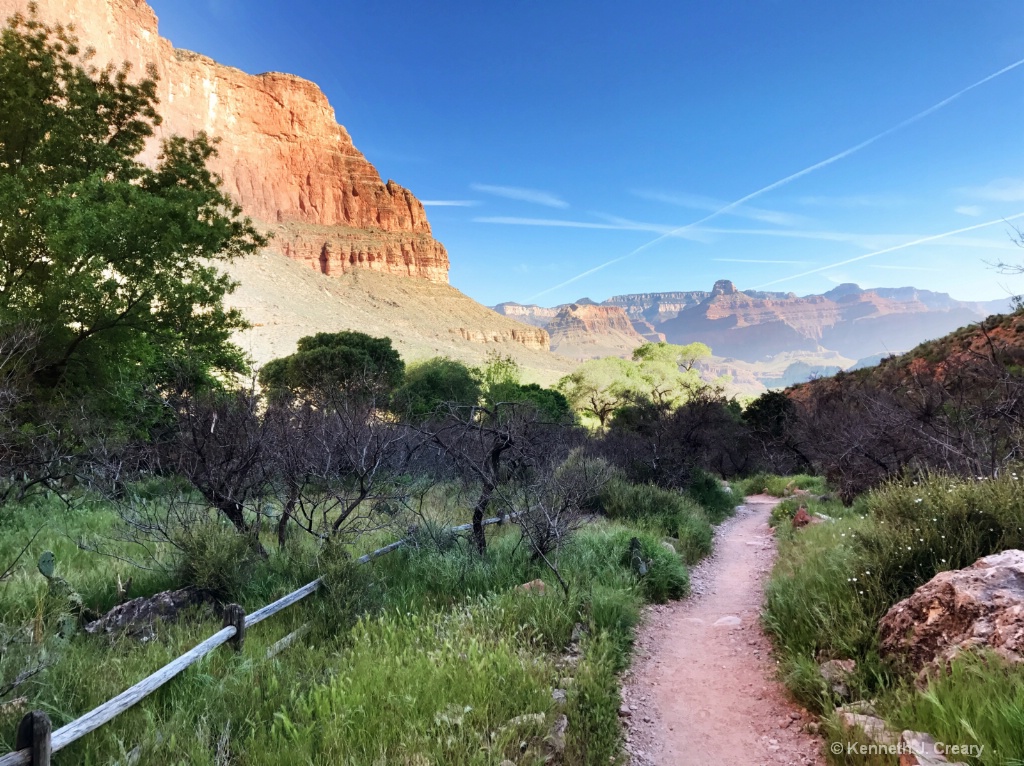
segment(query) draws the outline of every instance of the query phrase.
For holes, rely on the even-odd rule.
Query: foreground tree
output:
[[[0,38],[0,324],[30,328],[37,338],[31,383],[38,401],[70,396],[115,419],[137,418],[141,390],[168,388],[177,380],[193,386],[245,368],[243,353],[229,341],[233,331],[246,325],[238,311],[224,309],[223,299],[235,286],[217,267],[218,262],[257,250],[265,241],[224,193],[206,164],[216,150],[205,134],[192,139],[173,137],[164,142],[156,167],[147,167],[137,159],[159,121],[154,73],[136,83],[130,79],[128,66],[92,68],[67,29],[40,24],[34,14],[13,16]]]

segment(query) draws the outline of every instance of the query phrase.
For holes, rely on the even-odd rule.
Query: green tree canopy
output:
[[[164,142],[155,168],[137,159],[159,121],[154,75],[133,83],[128,67],[91,68],[68,31],[39,23],[34,14],[11,17],[0,38],[0,326],[29,326],[39,339],[33,383],[37,396],[72,395],[123,416],[142,387],[161,387],[245,369],[244,354],[230,342],[231,332],[246,325],[238,311],[224,309],[223,299],[235,286],[217,267],[217,262],[254,251],[265,242],[225,194],[206,165],[215,149],[205,134],[192,139],[173,137]]]
[[[710,356],[711,351],[705,344],[697,343],[682,346],[662,342],[644,344],[635,350],[631,360],[609,357],[585,361],[572,373],[559,381],[558,387],[574,409],[604,427],[618,410],[628,405],[646,404],[663,409],[671,409],[683,403],[692,387],[701,385],[701,378],[694,365],[701,359]]]
[[[468,406],[476,405],[481,398],[481,387],[478,374],[461,362],[445,357],[436,357],[409,365],[402,384],[394,392],[393,399],[396,410],[406,416],[416,420],[424,419],[437,412],[445,405]]]
[[[486,365],[478,372],[482,382],[483,399],[488,407],[493,407],[498,403],[527,404],[533,407],[542,419],[551,422],[565,422],[574,420],[573,410],[565,396],[558,390],[545,388],[535,383],[523,384],[522,379],[522,369],[518,362],[510,356],[491,352]]]
[[[319,333],[299,339],[295,354],[268,362],[259,373],[259,381],[272,395],[289,394],[311,399],[330,400],[340,394],[389,394],[402,382],[405,366],[399,354],[392,346],[390,338],[379,338],[355,331],[343,331],[335,333]]]

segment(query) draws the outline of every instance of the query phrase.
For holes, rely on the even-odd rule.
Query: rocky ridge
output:
[[[909,287],[865,290],[854,284],[843,284],[821,295],[798,296],[792,293],[739,290],[730,280],[719,280],[710,291],[647,293],[613,296],[598,306],[620,308],[633,326],[634,332],[648,342],[663,340],[679,344],[702,342],[708,344],[714,353],[713,372],[732,374],[744,391],[755,392],[784,377],[785,366],[802,361],[820,374],[837,365],[846,368],[862,358],[906,351],[922,341],[975,322],[989,314],[1007,310],[1008,301],[961,302],[945,294]],[[569,304],[553,307],[527,306],[505,303],[494,307],[497,312],[551,331],[553,349],[571,356],[584,344],[582,329],[574,332],[572,349],[562,346],[561,334],[552,330],[552,323]],[[609,355],[630,356],[636,339],[609,335],[609,328],[596,324],[590,347],[608,349]]]
[[[224,187],[250,217],[274,235],[270,248],[329,276],[362,268],[446,284],[449,264],[446,249],[434,239],[421,202],[393,180],[385,182],[355,146],[318,85],[296,76],[275,72],[250,75],[193,52],[174,48],[171,42],[159,36],[157,16],[145,0],[39,0],[39,18],[49,23],[73,24],[82,45],[95,48],[94,64],[130,62],[133,73],[143,73],[152,65],[158,77],[159,110],[164,120],[145,155],[149,162],[157,158],[160,138],[175,134],[191,137],[202,131],[219,139],[219,154],[209,165],[223,179]],[[0,0],[0,18],[27,12],[29,0]]]

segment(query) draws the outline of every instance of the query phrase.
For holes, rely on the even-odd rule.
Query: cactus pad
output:
[[[40,555],[38,563],[39,572],[48,579],[52,578],[55,570],[55,555],[50,551],[46,551]]]

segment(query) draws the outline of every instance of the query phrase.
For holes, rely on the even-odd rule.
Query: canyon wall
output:
[[[154,161],[159,151],[158,139],[175,133],[191,137],[202,131],[219,139],[219,154],[210,165],[222,178],[226,190],[261,227],[273,234],[271,248],[322,273],[336,275],[355,269],[367,269],[447,284],[449,263],[445,248],[434,239],[422,205],[411,193],[393,181],[385,181],[357,149],[318,85],[296,76],[273,72],[253,76],[192,52],[176,49],[158,34],[158,18],[145,0],[38,0],[39,16],[45,22],[73,24],[82,46],[95,48],[94,65],[128,62],[139,77],[152,65],[158,76],[159,110],[164,120],[144,159]],[[0,0],[0,20],[17,12],[27,13],[28,0]]]

